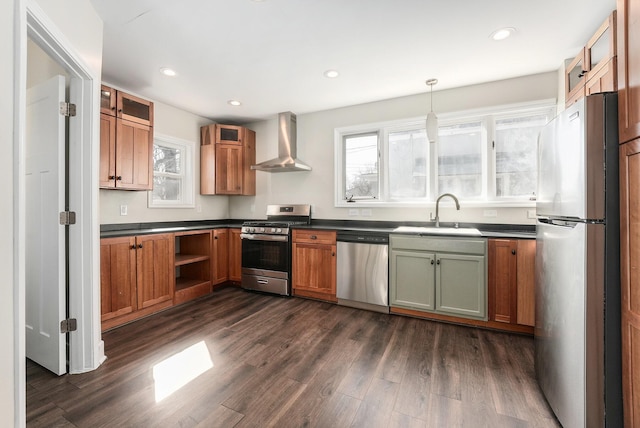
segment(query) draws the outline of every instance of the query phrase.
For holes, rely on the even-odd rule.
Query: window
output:
[[[483,160],[483,148],[486,144],[486,133],[482,122],[472,121],[443,126],[439,127],[437,147],[438,151],[438,162],[437,169],[438,173],[437,194],[452,193],[462,199],[480,198],[484,193],[484,179],[486,172]]]
[[[433,203],[441,193],[453,193],[461,200],[482,205],[498,204],[515,206],[532,204],[537,186],[537,137],[541,129],[554,115],[555,105],[551,100],[531,104],[477,112],[440,115],[438,141],[433,145],[426,140],[424,118],[336,129],[336,206],[346,206],[347,202],[369,202],[386,205]]]
[[[345,136],[344,141],[345,177],[345,197],[351,200],[365,198],[377,198],[379,185],[378,174],[378,133],[370,133]]]
[[[502,118],[496,119],[495,142],[496,186],[496,194],[497,198],[518,197],[533,197],[536,191],[537,179],[537,136],[540,130],[549,119],[544,113],[517,117]]]
[[[194,172],[193,159],[194,143],[156,134],[154,138],[153,157],[153,190],[148,192],[148,207],[177,208],[194,208],[194,195],[193,176]]]
[[[427,137],[424,129],[415,130],[391,131],[388,137],[389,148],[388,152],[389,166],[389,188],[390,198],[395,200],[425,198],[428,194],[428,162],[429,158]]]

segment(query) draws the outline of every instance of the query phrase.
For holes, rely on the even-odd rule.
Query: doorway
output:
[[[16,422],[25,421],[26,358],[25,347],[25,276],[29,265],[26,259],[26,206],[25,183],[26,179],[25,158],[27,83],[27,44],[29,40],[38,45],[69,77],[68,92],[69,101],[76,104],[76,116],[68,125],[68,187],[67,191],[69,210],[76,212],[76,223],[68,230],[68,277],[69,289],[67,306],[69,317],[77,319],[77,329],[68,335],[68,351],[69,373],[81,373],[96,369],[105,359],[100,327],[99,260],[98,178],[99,130],[99,107],[100,73],[89,68],[64,35],[36,3],[26,2],[22,5],[15,39],[17,56],[15,63],[15,89],[16,93],[14,153],[15,165],[14,196],[15,211],[14,222],[14,255],[16,270],[14,285],[15,343],[14,349],[15,379],[14,387]]]
[[[68,202],[67,181],[68,137],[67,128],[68,116],[61,113],[60,108],[68,99],[70,75],[50,57],[35,43],[29,39],[27,43],[27,72],[25,154],[25,268],[25,322],[26,356],[59,376],[68,372],[67,335],[60,328],[61,321],[67,319],[67,228],[58,221],[60,213],[67,211]]]

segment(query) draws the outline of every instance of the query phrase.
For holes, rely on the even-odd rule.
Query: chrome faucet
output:
[[[440,201],[443,197],[447,196],[451,197],[454,201],[456,205],[456,209],[460,211],[460,205],[458,200],[456,196],[450,193],[444,193],[437,198],[436,203],[436,204],[435,227],[439,227],[439,205]]]

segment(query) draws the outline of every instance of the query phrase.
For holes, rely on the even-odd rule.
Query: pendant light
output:
[[[436,115],[433,111],[433,85],[437,84],[438,80],[434,78],[426,80],[426,84],[431,87],[430,99],[431,105],[431,109],[427,116],[426,121],[426,134],[429,142],[434,144],[437,140],[438,132],[438,120]]]

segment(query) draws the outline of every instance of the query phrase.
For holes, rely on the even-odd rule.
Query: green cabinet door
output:
[[[436,260],[436,305],[435,310],[441,313],[463,316],[469,318],[486,319],[486,295],[485,268],[486,264],[484,256],[438,253]]]
[[[412,251],[392,250],[390,262],[390,302],[391,306],[401,307],[410,309],[434,311],[435,307],[435,254],[431,253]]]

